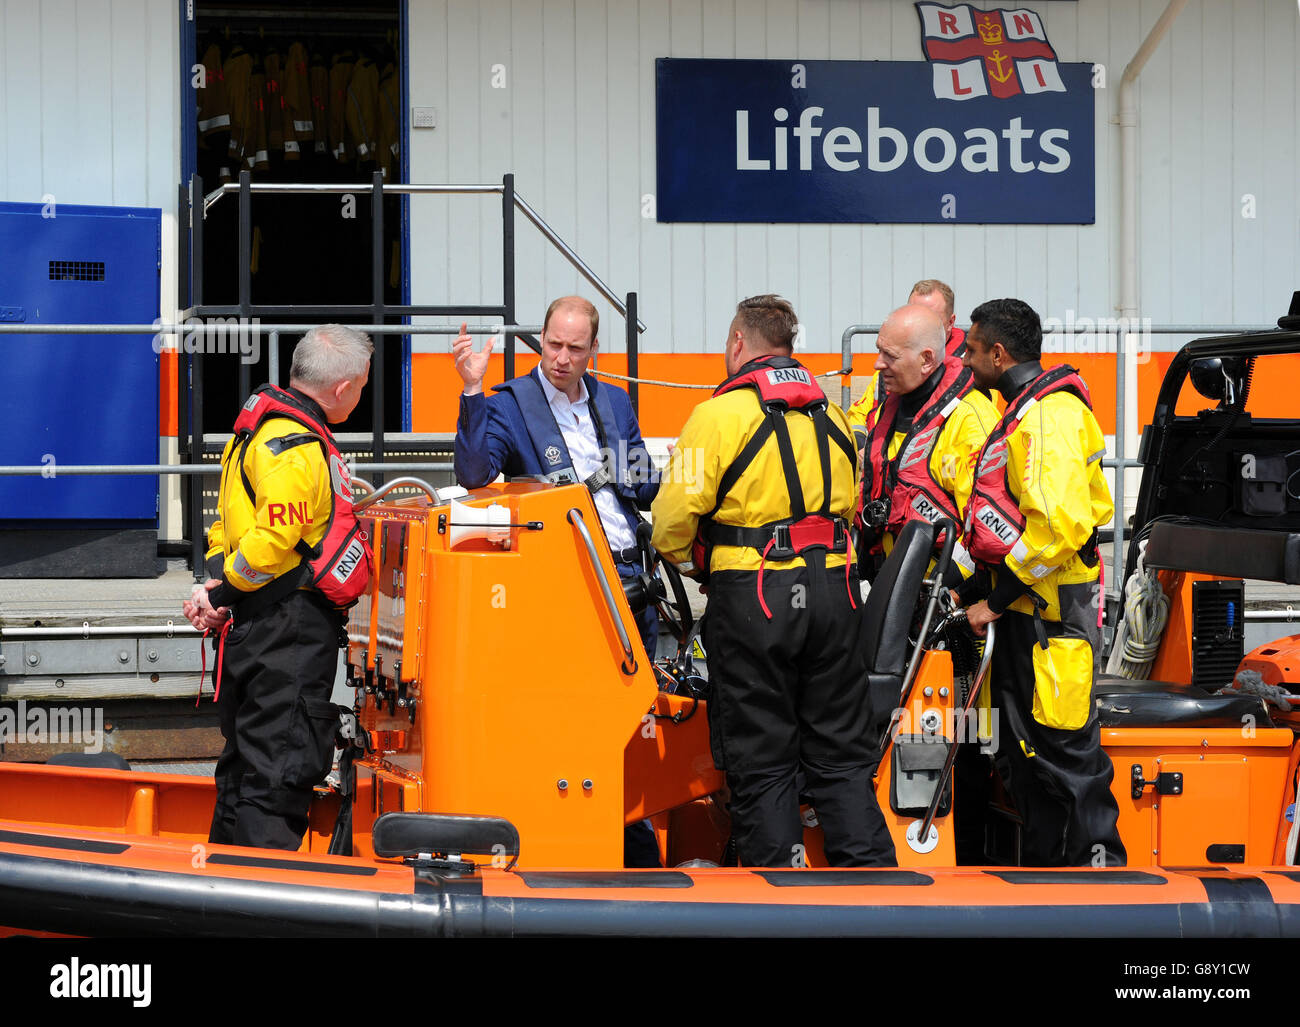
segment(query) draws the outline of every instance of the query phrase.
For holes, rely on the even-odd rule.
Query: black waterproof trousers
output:
[[[1125,865],[1126,854],[1117,830],[1118,807],[1110,789],[1114,767],[1100,744],[1099,723],[1094,709],[1082,729],[1062,730],[1044,726],[1032,716],[1035,682],[1032,648],[1039,644],[1033,617],[1008,610],[998,621],[990,675],[993,705],[998,717],[998,763],[1022,819],[1021,862],[1027,866]],[[1045,630],[1054,635],[1071,632],[1072,625],[1045,623]],[[1093,640],[1094,666],[1098,646]]]
[[[218,713],[225,746],[216,766],[217,797],[209,838],[210,842],[293,850],[298,849],[308,825],[308,812],[314,786],[322,781],[330,770],[339,718],[331,697],[339,658],[340,616],[314,593],[300,589],[258,614],[240,620],[238,613],[225,641]]]
[[[860,643],[861,610],[852,608],[848,588],[857,598],[858,576],[847,578],[843,568],[767,571],[761,578],[770,620],[759,604],[757,572],[725,571],[711,575],[703,632],[712,691],[708,707],[713,757],[718,768],[726,770],[737,855],[742,865],[777,867],[803,866],[803,835],[797,777],[802,770],[804,790],[822,825],[828,862],[834,866],[896,865],[894,848],[872,789],[875,754],[868,743],[869,704]]]

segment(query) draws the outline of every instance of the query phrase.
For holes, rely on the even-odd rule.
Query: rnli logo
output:
[[[767,379],[772,386],[792,385],[802,385],[809,386],[813,384],[811,376],[801,368],[782,368],[767,370]]]
[[[350,578],[362,560],[365,552],[363,543],[358,539],[354,539],[337,561],[331,572],[333,577],[341,584],[345,584]]]
[[[918,494],[911,503],[911,507],[920,517],[932,524],[936,523],[944,514],[923,495]]]
[[[1009,546],[1017,539],[1018,533],[1013,526],[1000,517],[992,508],[986,506],[979,514],[977,520],[1000,539],[1003,543]]]
[[[553,466],[559,464],[561,460],[561,454],[558,447],[553,445],[546,448],[544,455],[548,462]]]

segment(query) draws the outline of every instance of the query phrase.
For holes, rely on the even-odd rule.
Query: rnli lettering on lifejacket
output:
[[[1018,531],[1010,524],[996,514],[991,507],[986,506],[980,511],[977,520],[992,531],[1007,545],[1012,545],[1019,536]]]
[[[354,538],[329,572],[341,584],[346,583],[365,557],[366,549],[360,538]]]
[[[923,494],[917,494],[911,504],[912,508],[918,515],[931,523],[935,523],[942,517],[946,516],[944,512],[927,499]]]
[[[767,371],[766,376],[769,383],[774,386],[798,384],[810,386],[814,384],[811,376],[804,368],[788,367],[786,368],[775,368]]]

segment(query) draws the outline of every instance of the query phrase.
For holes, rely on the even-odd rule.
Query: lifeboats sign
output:
[[[663,59],[657,61],[657,217],[664,222],[1093,223],[1095,219],[1093,66],[1059,63],[1036,13],[917,3],[925,61],[892,62]]]

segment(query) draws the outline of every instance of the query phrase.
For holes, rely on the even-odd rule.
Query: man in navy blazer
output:
[[[585,371],[598,346],[598,313],[592,304],[576,295],[552,301],[543,324],[540,366],[529,374],[495,387],[496,396],[484,396],[482,384],[494,342],[490,339],[481,353],[475,353],[464,323],[451,351],[465,385],[460,401],[454,457],[457,480],[466,488],[479,488],[498,476],[537,475],[558,483],[585,483],[589,488],[621,577],[630,578],[642,570],[636,541],[637,509],[648,509],[658,490],[658,476],[653,468],[627,394],[619,388],[599,383]],[[647,820],[625,829],[625,864],[634,867],[659,867],[658,847]],[[650,606],[637,619],[649,659],[656,657],[659,617]]]
[[[465,384],[460,401],[454,457],[457,479],[465,488],[480,488],[500,475],[536,475],[558,483],[587,483],[621,576],[632,577],[641,569],[636,537],[639,509],[648,509],[659,485],[628,396],[622,389],[599,382],[585,371],[598,348],[598,311],[582,297],[570,296],[553,301],[547,311],[542,330],[540,366],[530,373],[495,387],[496,395],[485,396],[482,385],[494,341],[477,354],[464,327],[451,348],[457,369]],[[657,617],[651,608],[639,618],[642,636],[652,660],[657,646]]]

